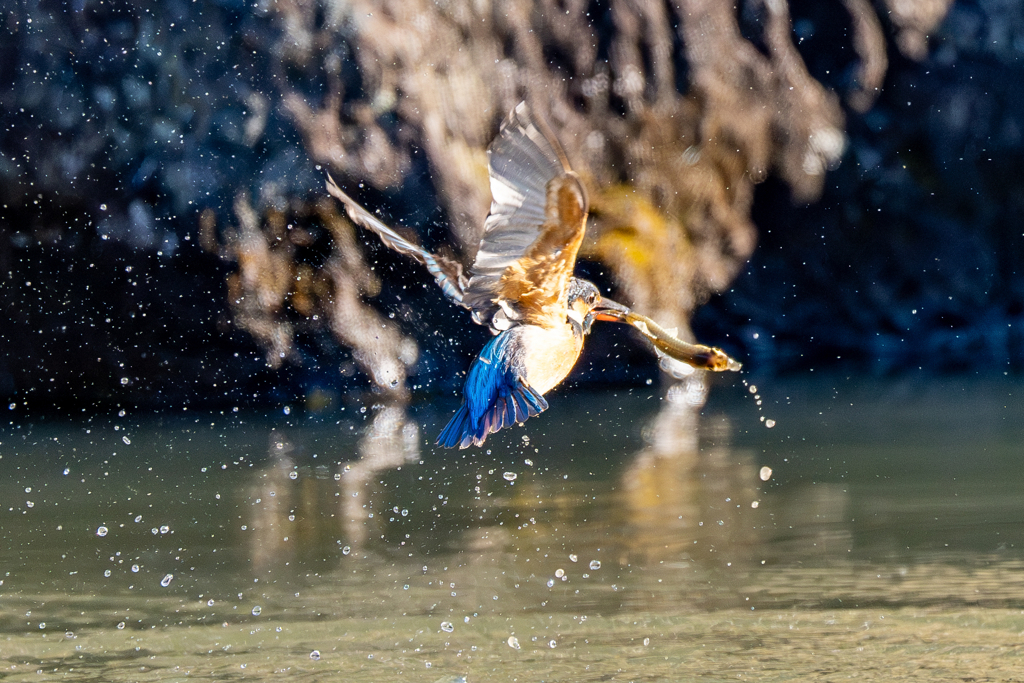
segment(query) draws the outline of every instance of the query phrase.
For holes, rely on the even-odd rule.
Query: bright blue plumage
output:
[[[491,340],[471,366],[463,391],[464,399],[463,404],[440,434],[437,444],[446,447],[481,445],[488,434],[539,414],[548,408],[546,400],[523,380],[517,350],[518,335],[514,329],[503,332]]]

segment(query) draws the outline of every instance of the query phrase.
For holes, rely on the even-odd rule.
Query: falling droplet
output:
[[[445,632],[450,633],[454,631],[454,625],[450,622],[446,621],[442,621],[440,625],[441,630]]]
[[[262,610],[261,606],[257,605],[252,608],[252,615],[255,616],[260,616]]]
[[[117,624],[117,628],[118,630],[122,630],[124,629],[126,625],[124,621],[122,621]]]
[[[517,475],[515,472],[507,471],[503,475],[504,479],[510,482],[517,480]]]
[[[601,562],[598,560],[592,560],[589,564],[590,569],[595,571],[600,569],[601,567]]]
[[[773,471],[771,467],[764,466],[760,469],[759,476],[762,481],[767,481],[771,478]]]
[[[318,650],[314,650],[310,653],[309,658],[314,661],[319,661],[321,657],[320,651]]]
[[[342,551],[343,555],[349,555],[351,551],[351,550],[350,546],[346,545],[342,548]]]
[[[571,562],[576,563],[578,560],[578,556],[574,553],[573,553],[569,555],[569,558]]]
[[[776,421],[772,419],[766,419],[765,424],[766,428],[770,429],[774,427],[776,425]]]
[[[124,444],[129,445],[131,444],[131,442],[128,436],[122,436],[122,440]]]
[[[105,526],[99,526],[96,531],[96,535],[102,537],[107,535],[108,533],[108,528]]]
[[[510,647],[517,650],[521,649],[518,639],[514,635],[508,637],[507,643]]]
[[[289,475],[288,475],[291,480],[293,480],[297,479],[298,475],[297,471],[292,470],[294,471],[289,472]]]
[[[173,574],[166,574],[163,578],[160,583],[162,587],[168,587],[173,580]]]

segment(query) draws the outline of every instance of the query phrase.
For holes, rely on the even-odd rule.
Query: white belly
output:
[[[526,325],[516,328],[522,338],[523,358],[526,380],[538,393],[545,394],[565,379],[579,357],[582,347],[582,340],[574,335],[570,326],[566,324],[555,328],[544,328],[532,325]]]

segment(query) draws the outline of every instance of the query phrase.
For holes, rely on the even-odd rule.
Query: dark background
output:
[[[296,357],[275,370],[267,366],[262,348],[233,324],[225,281],[237,266],[201,238],[199,214],[209,208],[224,223],[239,188],[266,204],[283,206],[322,194],[321,174],[303,152],[301,138],[273,100],[281,85],[266,64],[281,33],[273,17],[237,2],[2,4],[8,35],[0,47],[0,368],[0,398],[13,410],[207,407],[274,404],[370,388],[347,349],[317,325],[296,325]],[[889,66],[880,99],[863,115],[845,106],[848,145],[840,166],[829,173],[821,199],[794,205],[789,187],[773,176],[757,187],[753,213],[760,240],[752,259],[730,288],[698,309],[692,324],[698,338],[734,353],[754,375],[838,369],[864,373],[949,372],[1018,373],[1024,364],[1024,280],[1021,276],[1024,138],[1024,7],[1019,3],[956,2],[930,41],[927,57],[917,62],[899,53],[883,6],[877,8],[888,37]],[[368,239],[367,255],[384,285],[372,304],[385,314],[400,311],[404,329],[421,344],[415,391],[451,394],[458,389],[460,373],[488,336],[446,302],[417,268]],[[791,2],[794,36],[811,76],[839,92],[849,89],[857,65],[845,15],[819,2]],[[596,333],[573,382],[589,385],[643,383],[658,374],[651,356],[623,330]],[[400,188],[362,198],[388,208],[391,220],[417,226],[430,247],[445,241],[447,219],[437,206],[426,160],[412,143],[411,170]],[[256,145],[245,144],[245,115],[261,95],[268,100],[265,131]],[[347,95],[358,96],[361,76],[339,43]],[[298,256],[314,262],[327,237],[313,226],[311,244]],[[582,263],[578,270],[611,288],[600,264]],[[314,97],[319,86],[300,73],[284,74]],[[407,134],[396,119],[379,123],[396,140]],[[199,96],[202,106],[180,101],[180,91]]]

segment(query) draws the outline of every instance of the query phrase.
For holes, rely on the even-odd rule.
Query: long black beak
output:
[[[603,296],[600,303],[594,307],[593,312],[595,320],[614,322],[626,322],[625,318],[630,312],[629,308]]]

